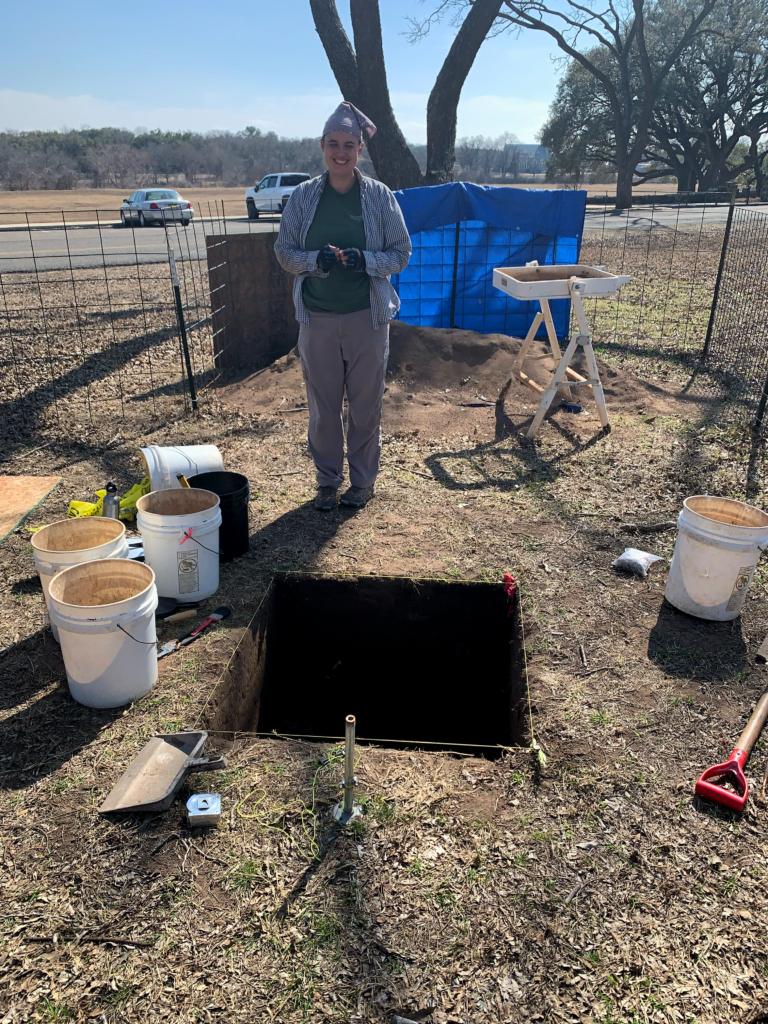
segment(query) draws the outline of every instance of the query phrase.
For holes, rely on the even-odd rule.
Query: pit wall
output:
[[[262,693],[268,662],[267,642],[275,604],[275,581],[270,584],[263,600],[250,622],[234,654],[210,696],[201,719],[201,726],[212,733],[258,732]],[[531,742],[530,719],[530,705],[524,653],[519,591],[515,592],[512,603],[512,640],[510,644],[510,676],[513,688],[510,694],[509,713],[509,732],[513,746],[528,746]],[[462,744],[446,743],[449,750]],[[403,742],[404,746],[418,746]]]

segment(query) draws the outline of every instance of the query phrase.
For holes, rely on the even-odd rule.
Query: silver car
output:
[[[150,188],[136,191],[121,205],[120,214],[123,226],[156,224],[160,225],[174,221],[180,221],[185,228],[194,217],[194,210],[191,203],[185,200],[174,190],[158,188]]]

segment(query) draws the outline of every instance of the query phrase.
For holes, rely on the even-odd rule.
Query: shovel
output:
[[[705,770],[695,785],[695,792],[738,812],[744,811],[749,793],[748,783],[743,770],[752,749],[768,717],[768,688],[760,698],[736,746],[725,763],[713,766]],[[724,782],[729,782],[735,787],[736,792],[724,787]],[[719,779],[712,783],[711,779]]]

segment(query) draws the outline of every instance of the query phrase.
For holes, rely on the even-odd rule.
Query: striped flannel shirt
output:
[[[367,249],[363,252],[371,285],[371,312],[374,330],[395,317],[400,305],[399,298],[389,279],[391,274],[399,273],[407,266],[412,249],[411,242],[400,207],[390,189],[379,181],[366,177],[356,170],[360,182],[361,204]],[[327,277],[328,273],[319,269],[317,263],[318,251],[304,250],[306,237],[315,215],[328,175],[327,171],[320,176],[301,183],[293,192],[283,212],[275,249],[276,256],[283,269],[296,276],[293,292],[297,320],[302,324],[309,325],[309,314],[302,299],[302,283],[307,276]]]

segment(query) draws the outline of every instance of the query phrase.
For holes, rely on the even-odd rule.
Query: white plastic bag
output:
[[[619,557],[612,562],[612,567],[632,572],[644,578],[647,576],[648,570],[653,563],[664,559],[660,556],[656,556],[650,553],[634,548],[627,548]]]

